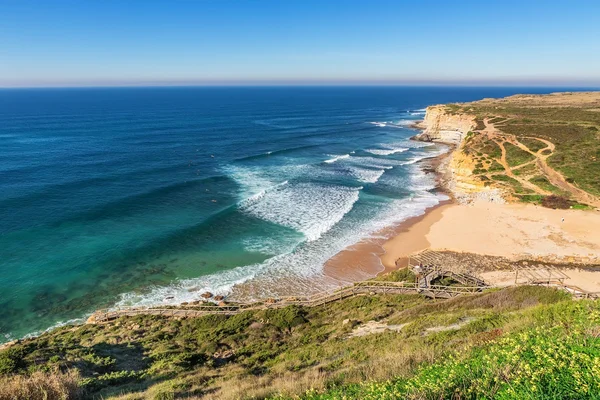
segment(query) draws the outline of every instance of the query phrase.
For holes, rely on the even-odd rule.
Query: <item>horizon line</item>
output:
[[[600,89],[600,82],[569,82],[561,81],[555,82],[543,81],[533,82],[529,81],[525,82],[518,81],[504,82],[493,81],[469,82],[454,81],[448,82],[379,82],[375,81],[367,82],[281,82],[261,82],[257,81],[245,82],[204,82],[200,83],[168,82],[113,83],[79,84],[53,84],[31,85],[0,85],[0,90],[21,89],[61,89],[124,88],[191,88],[196,87],[200,88],[217,87],[492,87],[523,88],[532,87],[565,88]]]

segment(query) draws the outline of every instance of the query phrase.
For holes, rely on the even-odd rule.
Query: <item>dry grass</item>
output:
[[[0,400],[23,400],[38,399],[51,400],[84,399],[84,394],[78,385],[79,377],[79,373],[75,370],[70,370],[65,373],[58,372],[46,373],[39,371],[35,372],[30,375],[17,375],[4,377],[0,378]]]
[[[264,399],[280,395],[293,397],[312,389],[322,390],[332,386],[351,383],[358,383],[366,381],[383,381],[400,376],[409,376],[416,366],[423,362],[433,362],[436,358],[436,353],[432,348],[412,349],[405,349],[399,347],[394,351],[380,354],[376,357],[368,359],[357,365],[335,371],[326,371],[319,367],[315,367],[307,370],[294,372],[290,371],[256,376],[245,373],[235,374],[229,370],[227,376],[217,377],[212,380],[209,388],[206,384],[206,371],[202,371],[175,382],[166,382],[150,387],[146,393],[131,394],[113,398],[117,400],[166,399],[174,392],[174,386],[187,388],[184,393],[180,393],[176,398],[214,400]]]

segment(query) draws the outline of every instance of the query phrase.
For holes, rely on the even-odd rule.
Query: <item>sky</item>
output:
[[[64,1],[0,0],[0,87],[161,85],[295,84],[499,84],[600,86],[600,1],[508,0],[408,1],[360,0],[329,1],[325,0],[182,0],[158,1],[114,0]]]

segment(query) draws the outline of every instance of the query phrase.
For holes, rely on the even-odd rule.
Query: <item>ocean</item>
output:
[[[416,132],[408,126],[423,117],[426,105],[504,96],[516,93],[548,93],[558,88],[361,87],[185,87],[161,88],[0,89],[0,319],[0,343],[68,322],[80,321],[96,309],[104,307],[174,303],[196,299],[204,291],[227,294],[235,284],[261,278],[268,294],[268,279],[320,279],[324,262],[336,253],[383,228],[420,213],[444,198],[436,192],[434,179],[420,170],[418,161],[446,152],[445,146],[408,140]]]

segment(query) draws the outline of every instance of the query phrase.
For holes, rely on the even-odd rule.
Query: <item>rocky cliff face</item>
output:
[[[464,114],[451,114],[445,106],[441,105],[427,107],[426,114],[424,120],[419,126],[425,130],[414,138],[423,141],[431,141],[459,145],[462,141],[468,132],[476,127],[475,116]]]
[[[481,199],[489,201],[503,201],[502,192],[495,188],[487,187],[472,175],[477,161],[463,151],[466,145],[464,140],[468,132],[476,129],[476,116],[467,114],[453,114],[445,105],[428,106],[424,120],[417,126],[424,131],[414,137],[415,140],[430,141],[454,145],[455,149],[443,167],[442,173],[446,179],[446,186],[453,194],[457,201],[466,203]]]

